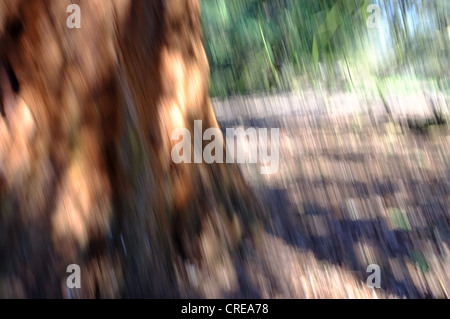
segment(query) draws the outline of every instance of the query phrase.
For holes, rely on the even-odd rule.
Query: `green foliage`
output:
[[[299,86],[311,85],[343,90],[352,89],[364,80],[372,81],[373,77],[409,76],[412,69],[415,75],[437,79],[444,84],[450,68],[448,56],[450,46],[449,41],[450,6],[446,0],[259,0],[202,0],[202,11],[205,46],[211,69],[211,96],[224,96],[257,92],[270,92],[293,89],[300,78],[304,81]],[[370,3],[379,5],[382,17],[382,29],[369,29],[366,24],[368,16],[367,7]]]

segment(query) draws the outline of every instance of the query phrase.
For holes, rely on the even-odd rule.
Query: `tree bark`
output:
[[[208,93],[209,69],[203,46],[199,2],[195,0],[88,0],[82,1],[0,0],[0,85],[3,111],[0,122],[0,260],[5,261],[0,267],[0,297],[163,297],[198,296],[200,288],[189,281],[185,265],[197,265],[214,277],[216,269],[233,258],[243,237],[258,227],[261,209],[256,198],[247,187],[236,166],[229,164],[174,164],[171,158],[171,133],[176,128],[188,128],[192,133],[194,120],[203,120],[203,129],[218,126]],[[81,267],[81,289],[66,288],[67,267],[71,263]],[[67,5],[77,3],[81,10],[81,29],[66,27]]]

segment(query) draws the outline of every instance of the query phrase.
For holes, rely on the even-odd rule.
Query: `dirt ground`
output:
[[[399,127],[398,121],[412,114],[405,112],[394,112],[396,124],[387,121],[379,102],[375,101],[375,113],[364,107],[353,107],[354,112],[347,112],[351,105],[341,112],[330,105],[329,111],[320,112],[321,106],[309,110],[292,104],[293,99],[284,97],[276,99],[271,97],[265,102],[251,98],[214,103],[221,127],[280,127],[280,170],[273,175],[260,175],[259,164],[240,164],[246,178],[271,212],[266,222],[266,231],[255,251],[244,252],[248,257],[237,269],[241,269],[249,283],[246,296],[271,298],[450,298],[450,133],[448,125],[431,127],[422,133]],[[366,271],[369,264],[379,264],[381,272],[381,289],[368,289],[366,281],[370,274]],[[427,114],[417,105],[409,108],[417,114]],[[345,99],[340,102],[346,108]]]
[[[388,121],[379,100],[368,101],[354,96],[333,96],[325,102],[309,91],[302,95],[238,98],[225,101],[213,101],[221,129],[229,127],[279,128],[279,171],[270,175],[260,175],[260,164],[240,164],[241,171],[250,186],[260,198],[268,212],[259,236],[245,242],[234,255],[219,255],[221,246],[209,241],[203,249],[216,258],[210,267],[184,262],[185,274],[177,278],[178,290],[174,295],[181,297],[210,298],[450,298],[450,288],[450,131],[448,125],[432,126],[419,133],[397,124],[409,116],[430,114],[424,104],[408,105],[409,109],[402,108],[404,101],[395,97],[391,99],[394,123]],[[0,297],[26,296],[21,285],[22,278],[0,278]],[[0,233],[3,252],[9,252],[10,247],[22,247],[11,239],[32,242],[32,234],[27,234],[24,239],[17,238],[19,234]],[[367,267],[372,264],[379,265],[381,272],[381,289],[369,288]],[[139,272],[152,274],[148,264],[141,262]],[[127,251],[123,240],[118,246],[126,257]],[[105,269],[104,276],[115,272],[106,263]],[[143,294],[124,291],[124,296],[135,297]],[[0,268],[8,264],[6,258]]]

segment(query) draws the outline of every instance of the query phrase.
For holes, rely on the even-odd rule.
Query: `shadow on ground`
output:
[[[268,177],[251,174],[252,167],[243,165],[242,170],[271,213],[265,229],[269,234],[282,240],[299,252],[311,252],[320,264],[333,265],[353,274],[354,278],[365,284],[368,276],[366,269],[369,264],[378,264],[381,269],[381,291],[388,296],[415,298],[448,298],[450,289],[449,267],[450,217],[448,207],[450,203],[450,159],[448,151],[449,128],[438,129],[429,135],[391,132],[388,127],[374,127],[366,123],[351,130],[335,120],[324,119],[321,127],[307,127],[303,123],[313,123],[304,120],[296,122],[289,118],[290,125],[285,125],[286,121],[281,118],[278,127],[283,128],[280,140],[280,172]],[[240,122],[245,127],[250,127],[252,123]],[[221,123],[222,127],[229,125],[230,121]]]

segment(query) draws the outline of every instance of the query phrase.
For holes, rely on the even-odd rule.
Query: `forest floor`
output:
[[[301,93],[264,97],[241,97],[223,101],[213,101],[217,117],[222,128],[233,127],[280,128],[279,171],[270,175],[260,175],[259,164],[239,164],[245,178],[270,212],[261,242],[246,252],[247,257],[234,266],[246,279],[241,282],[239,296],[262,298],[450,298],[450,133],[448,125],[431,126],[419,131],[409,129],[405,124],[408,117],[421,121],[432,115],[431,109],[422,94],[388,97],[393,121],[389,121],[381,99],[375,97],[369,100],[350,94],[331,95],[325,100],[312,92]],[[371,273],[366,270],[371,263],[380,266],[381,289],[368,288],[367,279]],[[448,98],[441,95],[434,100],[448,120]],[[210,297],[228,296],[214,291],[204,291]]]
[[[221,129],[241,127],[279,128],[279,171],[269,175],[260,174],[260,164],[239,164],[243,177],[268,210],[260,236],[244,240],[236,254],[221,255],[205,267],[197,264],[179,263],[186,268],[186,276],[179,280],[175,296],[201,298],[450,298],[450,125],[427,125],[433,115],[430,100],[419,94],[398,94],[385,98],[391,109],[389,117],[380,98],[346,93],[320,96],[313,91],[301,93],[288,93],[272,96],[237,97],[223,101],[212,100]],[[18,232],[7,224],[11,233],[0,233],[3,237],[0,253],[16,254],[11,247],[22,247],[22,241],[31,247],[38,247],[31,234]],[[23,286],[28,277],[4,279],[0,276],[0,297],[26,296]],[[380,270],[380,288],[369,288],[367,266],[377,264]],[[449,123],[449,104],[448,96],[436,95],[433,100]],[[216,256],[227,250],[207,241],[208,246],[202,248]],[[150,272],[146,259],[142,259],[142,273]],[[425,123],[412,130],[407,125],[409,119],[418,124]],[[125,296],[140,296],[143,294],[124,291]],[[118,245],[127,254],[122,237]],[[38,296],[46,296],[46,290],[36,292]],[[19,258],[31,258],[20,252]],[[45,268],[47,260],[39,260]],[[249,148],[258,146],[247,144]]]

